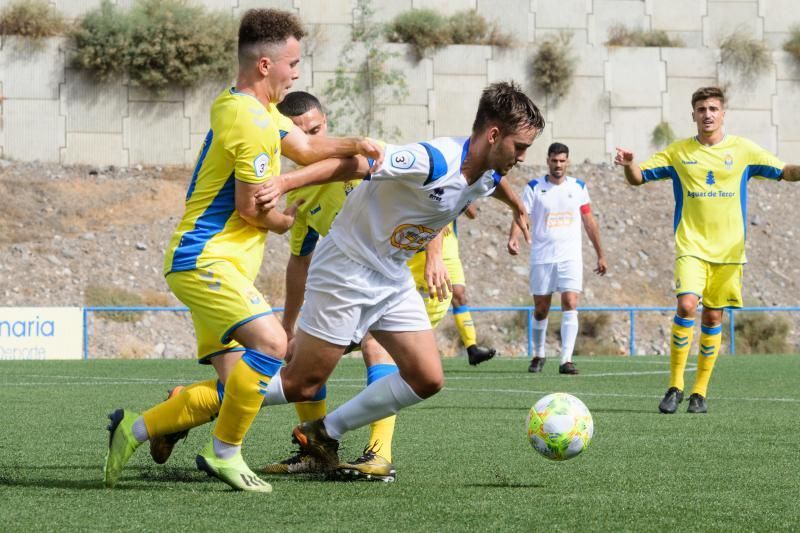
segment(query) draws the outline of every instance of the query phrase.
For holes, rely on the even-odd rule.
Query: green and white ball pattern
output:
[[[539,453],[550,459],[557,460],[564,460],[572,458],[579,454],[588,446],[593,434],[593,420],[590,412],[583,402],[570,394],[562,393],[552,393],[539,400],[530,410],[527,423],[527,432],[530,443]]]

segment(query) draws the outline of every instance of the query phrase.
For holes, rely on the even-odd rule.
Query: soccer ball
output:
[[[572,458],[579,454],[588,446],[593,434],[593,422],[591,414],[583,402],[570,394],[562,393],[554,393],[541,398],[530,410],[527,422],[527,432],[530,443],[539,453],[552,460],[564,460]]]

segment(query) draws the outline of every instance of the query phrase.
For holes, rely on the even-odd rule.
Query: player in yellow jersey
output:
[[[286,274],[286,299],[282,322],[289,341],[287,360],[291,358],[291,343],[302,303],[311,258],[319,238],[326,236],[334,219],[343,205],[348,195],[362,180],[349,180],[305,187],[294,190],[286,195],[288,204],[303,202],[298,210],[290,234],[290,253]],[[392,461],[392,443],[396,417],[392,416],[370,424],[370,437],[362,455],[351,463],[342,463],[341,473],[350,477],[389,482],[396,480],[396,471]],[[289,94],[278,106],[280,112],[291,119],[306,135],[327,135],[327,120],[319,100],[307,92],[298,91]],[[399,371],[389,353],[370,335],[360,344],[367,370],[367,385]],[[445,316],[451,299],[429,298],[425,277],[426,253],[420,253],[409,262],[417,284],[425,297],[427,310],[433,327]],[[285,460],[265,466],[263,472],[270,474],[299,474],[319,471],[311,454],[300,452]],[[312,400],[294,404],[301,422],[308,422],[325,416],[327,389],[324,385]],[[450,267],[458,259],[456,240],[455,247],[444,245],[442,258],[451,277],[458,274]],[[444,237],[444,242],[454,241],[455,235]]]
[[[623,167],[626,179],[632,186],[659,180],[671,180],[675,196],[674,232],[676,245],[675,284],[677,307],[671,334],[671,375],[669,387],[659,406],[661,413],[673,414],[683,398],[684,381],[683,376],[692,340],[695,312],[701,298],[703,305],[697,375],[689,398],[688,413],[707,413],[707,388],[721,342],[721,322],[724,307],[742,307],[741,282],[743,265],[746,261],[745,250],[747,187],[750,178],[795,181],[800,180],[800,166],[786,165],[772,154],[747,139],[726,134],[724,130],[725,95],[718,87],[702,87],[691,96],[692,116],[697,128],[697,136],[675,142],[640,165],[636,164],[632,151],[618,148],[615,163]]]
[[[212,365],[218,378],[192,384],[140,415],[120,408],[111,415],[109,448],[104,469],[104,481],[107,487],[115,487],[125,463],[144,441],[177,434],[207,422],[218,415],[211,440],[197,458],[197,467],[240,491],[271,492],[271,486],[256,476],[249,468],[240,454],[242,441],[261,405],[265,388],[280,367],[286,350],[286,335],[267,302],[253,284],[260,267],[268,231],[285,232],[293,221],[294,205],[282,213],[271,207],[256,206],[255,192],[266,182],[280,173],[280,152],[305,165],[327,157],[349,157],[360,153],[381,160],[383,151],[371,141],[363,139],[329,139],[308,137],[275,109],[297,79],[303,26],[293,14],[268,8],[247,11],[240,22],[238,49],[239,70],[235,87],[223,91],[211,106],[211,128],[205,140],[187,193],[185,211],[165,254],[164,272],[171,290],[191,311],[197,337],[199,362]]]

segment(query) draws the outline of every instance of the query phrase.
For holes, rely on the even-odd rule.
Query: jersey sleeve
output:
[[[581,188],[581,201],[580,203],[582,207],[591,203],[590,196],[588,190],[588,186],[584,183],[586,182],[579,182],[583,184]]]
[[[272,118],[266,113],[258,115],[246,107],[242,107],[228,136],[227,142],[228,148],[234,157],[234,170],[236,179],[243,182],[254,184],[264,183],[274,175],[275,163],[272,159],[278,157],[279,151],[274,144],[279,141],[273,133],[269,131]]]
[[[785,164],[773,154],[754,143],[749,142],[748,159],[748,165],[746,169],[748,179],[753,178],[776,180],[781,178]]]
[[[668,146],[666,150],[654,154],[646,161],[640,165],[644,182],[661,180],[674,178],[675,170],[671,163],[671,159]]]
[[[533,213],[534,202],[534,198],[533,189],[536,185],[536,181],[534,180],[524,187],[521,196],[522,201],[529,216]]]
[[[275,118],[276,116],[277,125],[279,132],[280,139],[283,139],[292,129],[296,127],[290,118],[289,118],[277,111],[277,108],[274,113]]]
[[[447,163],[439,151],[434,148],[435,153],[432,157],[422,142],[405,145],[397,145],[387,144],[385,148],[385,154],[383,163],[380,169],[371,175],[370,179],[379,180],[395,179],[399,178],[406,179],[416,182],[420,185],[427,183],[435,175],[441,176],[447,173]],[[435,157],[438,153],[439,158]]]

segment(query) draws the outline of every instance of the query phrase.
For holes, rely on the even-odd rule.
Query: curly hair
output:
[[[238,51],[239,62],[243,63],[255,59],[261,55],[268,55],[270,46],[282,44],[291,37],[300,40],[307,34],[301,22],[297,16],[290,12],[274,9],[249,9],[241,19],[239,30]]]
[[[717,87],[701,87],[694,92],[691,101],[693,110],[696,103],[710,98],[714,98],[719,99],[722,106],[724,108],[726,100],[725,94],[721,88]]]
[[[502,134],[506,135],[514,131],[531,128],[541,132],[545,126],[545,121],[540,111],[530,98],[514,82],[497,82],[487,87],[482,93],[473,126],[473,132],[481,132],[490,125],[495,125],[500,128]]]

